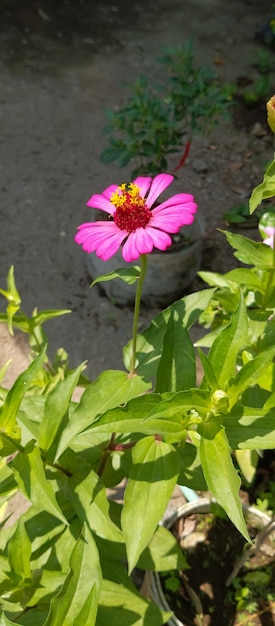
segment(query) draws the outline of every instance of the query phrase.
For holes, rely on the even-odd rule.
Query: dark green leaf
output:
[[[95,382],[88,386],[83,394],[79,404],[71,416],[69,421],[61,436],[55,461],[60,456],[78,434],[90,426],[100,414],[104,414],[105,412],[126,402],[131,398],[139,396],[149,389],[151,385],[142,380],[139,376],[130,377],[126,372],[110,370],[102,373]]]
[[[37,373],[42,366],[46,350],[46,346],[39,355],[34,360],[31,364],[17,379],[8,393],[0,414],[0,425],[1,429],[5,430],[8,434],[12,435],[13,430],[16,425],[16,418],[19,407],[24,396],[30,384]]]
[[[80,520],[86,523],[91,530],[101,537],[116,542],[122,542],[122,534],[118,527],[111,521],[109,513],[109,504],[104,486],[98,475],[94,471],[90,471],[87,475],[80,469],[77,474],[75,471],[72,477],[65,479],[65,492],[67,497],[73,506]]]
[[[126,283],[130,285],[135,283],[138,279],[140,275],[140,266],[129,266],[129,268],[121,268],[109,273],[100,276],[95,279],[91,285],[91,287],[99,282],[104,282],[119,278]]]
[[[209,352],[208,359],[211,363],[215,376],[218,381],[220,389],[224,389],[229,379],[235,375],[236,369],[236,362],[239,351],[247,346],[248,328],[248,322],[245,304],[241,296],[239,306],[236,312],[232,314],[230,322],[219,334],[216,338]]]
[[[122,528],[125,539],[127,552],[129,571],[133,569],[143,551],[150,541],[161,518],[164,513],[177,481],[179,466],[178,458],[176,452],[172,446],[152,437],[148,437],[137,442],[132,452],[133,466],[125,489],[124,502],[121,518]]]
[[[151,571],[166,571],[178,569],[186,569],[188,566],[182,550],[174,536],[171,532],[162,526],[159,525],[151,540],[147,548],[143,552],[138,560],[137,567]]]
[[[103,580],[102,585],[99,602],[98,617],[97,616],[96,626],[106,626],[111,623],[114,626],[160,626],[166,623],[172,613],[161,611],[156,605],[137,593],[134,593],[121,585],[107,580]]]
[[[31,569],[30,565],[31,551],[31,542],[26,532],[25,526],[22,518],[19,518],[16,529],[13,535],[8,544],[8,551],[10,567],[12,572],[21,579],[23,580],[27,578],[31,579]]]
[[[163,347],[163,340],[166,332],[171,310],[173,311],[173,316],[178,315],[177,319],[181,321],[182,326],[188,331],[208,305],[214,292],[214,289],[207,289],[189,295],[176,302],[155,317],[148,329],[138,336],[137,341],[137,365],[136,370],[139,375],[144,376],[147,380],[151,380],[155,378]],[[130,368],[132,352],[132,342],[129,342],[124,350],[124,361],[126,369]]]
[[[230,401],[231,408],[236,403],[241,395],[249,386],[251,387],[260,381],[261,376],[264,374],[268,367],[272,362],[275,355],[275,346],[272,347],[259,354],[253,359],[247,362],[237,373],[233,380],[228,383],[227,391]]]
[[[50,483],[46,478],[43,463],[41,459],[40,453],[38,448],[34,447],[30,452],[25,451],[18,454],[13,460],[12,465],[18,485],[23,492],[34,506],[39,510],[44,510],[56,517],[66,524],[68,523],[57,503],[54,492]]]
[[[77,541],[70,560],[70,571],[60,592],[52,601],[49,615],[44,626],[94,626],[96,619],[98,602],[101,584],[101,572],[98,552],[92,534],[84,524],[83,532]]]
[[[183,390],[195,386],[196,382],[196,363],[194,349],[188,333],[181,320],[178,315],[177,311],[172,308],[163,340],[163,348],[157,370],[156,383],[155,391],[160,393],[166,391],[170,392]]]
[[[54,443],[53,457],[56,450],[63,426],[63,429],[68,418],[68,409],[72,394],[79,380],[79,377],[85,366],[84,363],[67,375],[64,380],[60,381],[47,397],[45,405],[43,417],[39,429],[38,442],[40,447],[44,452],[48,452]]]
[[[236,527],[247,540],[251,542],[243,515],[239,492],[241,481],[233,465],[228,442],[224,429],[219,427],[214,421],[203,425],[201,432],[200,455],[203,470],[209,489],[217,500],[218,504],[224,509],[228,516]]]
[[[259,450],[275,448],[275,408],[255,408],[235,406],[229,415],[224,416],[223,422],[231,449],[254,449]]]

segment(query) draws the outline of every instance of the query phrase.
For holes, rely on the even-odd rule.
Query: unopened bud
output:
[[[275,95],[270,98],[266,105],[267,111],[267,121],[269,126],[273,133],[275,133]]]
[[[227,394],[222,390],[219,389],[214,391],[211,398],[215,414],[227,412],[229,405],[229,400]]]

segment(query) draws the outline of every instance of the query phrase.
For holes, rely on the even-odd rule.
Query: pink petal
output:
[[[133,237],[131,232],[125,243],[122,249],[122,255],[125,261],[127,262],[131,262],[139,258],[140,254],[136,248],[135,242],[135,238]]]
[[[158,212],[163,209],[169,208],[175,206],[183,205],[190,207],[192,210],[192,212],[196,212],[197,205],[195,204],[193,195],[188,194],[177,194],[160,204],[151,211],[154,212]]]
[[[125,234],[121,231],[107,240],[97,247],[96,252],[97,256],[104,261],[108,260],[117,253],[122,243],[123,239],[125,239]]]
[[[87,206],[94,208],[100,209],[112,215],[113,215],[116,209],[114,205],[105,197],[101,194],[94,194],[89,200],[87,203]]]
[[[183,215],[177,216],[179,215],[162,216],[158,216],[150,218],[150,226],[160,229],[168,233],[177,233],[184,225],[188,225],[192,224],[194,220],[194,216],[190,214],[186,214],[185,216]]]
[[[172,240],[170,236],[167,233],[157,229],[147,226],[146,229],[147,233],[149,234],[153,241],[154,245],[157,249],[164,250],[165,250],[172,244]]]
[[[115,193],[118,189],[118,185],[117,184],[113,184],[109,186],[104,190],[103,190],[102,194],[105,198],[110,199],[110,198],[114,192]]]
[[[137,259],[141,254],[148,254],[152,252],[153,248],[153,243],[152,239],[145,228],[138,228],[135,232],[131,232],[124,246],[122,254],[125,259],[126,260],[130,258],[133,260]]]
[[[112,194],[116,192],[118,188],[118,185],[114,184],[109,186],[102,192],[102,195],[108,199],[112,196]]]
[[[161,193],[171,184],[174,179],[174,176],[167,174],[159,174],[153,179],[150,190],[148,196],[146,200],[146,205],[150,208]]]
[[[111,223],[105,222],[96,222],[94,223],[87,223],[80,226],[75,238],[75,242],[82,245],[83,250],[89,253],[96,251],[97,255],[104,260],[106,260],[115,254],[123,241],[129,232],[120,230],[112,221]]]
[[[150,187],[152,179],[151,177],[138,177],[132,182],[135,184],[139,187],[141,197],[144,198],[147,192]]]

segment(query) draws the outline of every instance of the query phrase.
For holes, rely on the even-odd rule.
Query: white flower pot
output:
[[[147,306],[166,306],[183,295],[184,291],[194,279],[201,263],[202,247],[202,241],[205,228],[204,220],[201,215],[197,215],[192,225],[184,227],[180,232],[190,241],[190,245],[183,244],[173,245],[164,252],[154,251],[148,255],[147,273],[144,281],[142,299]],[[137,285],[128,285],[119,279],[101,283],[102,288],[110,300],[121,306],[133,303]],[[116,270],[120,268],[130,266],[123,259],[120,251],[106,262],[98,258],[95,253],[87,255],[87,262],[89,274],[93,280],[99,276]],[[132,264],[138,265],[138,261]]]

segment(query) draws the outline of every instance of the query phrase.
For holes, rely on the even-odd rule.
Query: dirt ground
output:
[[[1,188],[0,199],[1,228],[0,233],[0,287],[5,287],[8,268],[13,264],[23,309],[30,313],[33,309],[70,308],[73,313],[48,324],[52,352],[61,345],[69,352],[71,366],[88,359],[88,375],[93,378],[104,369],[122,367],[121,348],[131,335],[132,312],[129,308],[119,309],[107,300],[97,286],[90,290],[85,255],[73,240],[77,225],[89,219],[88,198],[114,182],[120,183],[129,178],[130,169],[120,170],[114,165],[104,166],[98,157],[107,143],[102,131],[106,123],[104,109],[120,105],[128,95],[121,83],[126,80],[133,81],[142,73],[153,79],[156,68],[156,59],[164,46],[181,44],[193,36],[197,62],[214,68],[223,81],[235,82],[242,77],[249,77],[260,46],[255,34],[269,15],[270,1],[227,0],[141,0],[137,2],[122,0],[26,0],[2,0],[0,27],[0,117],[1,136],[0,149]],[[272,137],[266,125],[264,108],[256,109],[231,121],[223,121],[208,138],[195,138],[187,164],[179,173],[178,187],[194,195],[208,226],[202,268],[222,271],[232,267],[232,255],[215,228],[224,226],[223,214],[230,206],[247,200],[253,187],[261,181],[264,166],[272,156]],[[26,365],[27,351],[24,337],[9,338],[5,326],[0,324],[0,362],[13,357],[8,382]],[[140,323],[145,326],[156,312],[143,307]],[[270,51],[271,58],[274,63],[274,52]]]

